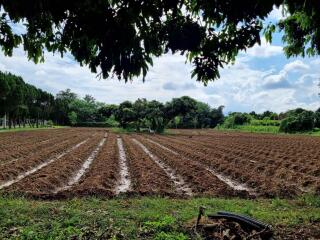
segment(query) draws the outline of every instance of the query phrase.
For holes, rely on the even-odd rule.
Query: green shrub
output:
[[[107,118],[105,122],[108,127],[119,127],[119,122],[115,120],[115,117],[116,116],[112,115],[108,118]]]
[[[48,120],[47,123],[47,127],[53,127],[54,125],[54,124],[52,120]]]
[[[110,127],[107,123],[103,122],[78,122],[72,126],[79,127],[92,127],[101,128]]]
[[[267,119],[259,120],[253,119],[250,121],[250,125],[257,126],[280,126],[281,121],[277,120],[273,120]]]
[[[315,121],[314,118],[314,113],[311,111],[304,111],[299,113],[290,115],[290,116],[282,120],[280,126],[280,131],[288,133],[301,132],[309,131],[313,130]]]
[[[251,119],[250,115],[246,114],[237,113],[233,116],[234,118],[234,124],[237,125],[244,125],[245,123],[249,123]]]
[[[78,125],[77,124],[77,119],[78,117],[76,112],[73,111],[68,114],[68,118],[72,126]]]

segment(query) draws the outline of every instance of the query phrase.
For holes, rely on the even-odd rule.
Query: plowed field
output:
[[[203,196],[214,196],[227,197],[231,196],[246,197],[294,197],[305,193],[320,194],[320,137],[314,137],[261,134],[235,133],[198,130],[179,130],[173,135],[124,134],[117,135],[105,129],[70,128],[64,129],[10,133],[1,133],[0,138],[0,191],[4,194],[14,194],[45,198],[58,198],[91,195],[112,197],[119,195],[133,196],[138,195],[154,195],[178,197]]]

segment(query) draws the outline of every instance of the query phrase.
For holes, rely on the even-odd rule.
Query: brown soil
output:
[[[131,137],[123,136],[123,140],[128,160],[129,172],[131,177],[132,189],[132,194],[147,195],[175,195],[175,189],[174,185],[172,181],[160,167],[143,152],[143,150],[132,141]]]
[[[236,191],[235,191],[226,184],[218,179],[218,178],[205,169],[203,166],[198,163],[180,155],[175,155],[169,152],[146,140],[144,137],[140,136],[141,137],[137,137],[148,149],[163,160],[167,164],[183,177],[186,182],[191,186],[192,192],[198,195],[224,196],[233,195],[233,196],[237,195]]]
[[[61,141],[65,141],[71,139],[75,137],[80,133],[78,132],[67,132],[69,133],[57,134],[54,136],[51,135],[50,138],[44,140],[31,142],[27,144],[21,145],[16,145],[9,147],[8,147],[2,151],[0,158],[0,165],[2,165],[8,162],[12,161],[16,161],[22,158],[27,158],[43,150],[45,150],[49,147],[57,144],[61,142]]]
[[[319,182],[319,175],[315,175],[310,166],[319,170],[320,167],[318,159],[320,155],[320,150],[315,150],[316,146],[315,143],[320,143],[318,138],[293,137],[283,136],[279,137],[267,135],[255,135],[241,134],[244,136],[237,135],[233,136],[224,135],[212,136],[181,136],[174,136],[166,137],[160,136],[152,137],[152,139],[177,152],[183,156],[193,159],[211,166],[216,170],[238,181],[246,184],[255,189],[262,195],[272,197],[276,196],[283,197],[289,197],[306,192],[315,192]],[[309,150],[319,155],[306,159],[305,155],[309,156]],[[292,148],[298,148],[298,156],[294,156]],[[304,141],[313,145],[313,150],[307,145],[300,144]],[[284,147],[281,151],[276,149],[280,146]],[[298,145],[295,147],[289,146],[291,145]],[[299,172],[302,167],[303,171]]]
[[[69,191],[69,194],[80,196],[89,195],[93,195],[114,196],[114,189],[116,185],[119,180],[119,175],[118,154],[116,142],[116,134],[109,133],[107,137],[107,141],[98,154],[96,158],[93,162],[90,169],[80,181],[78,185],[77,185]]]
[[[97,146],[104,134],[100,133],[89,139],[86,143],[82,145],[78,148],[52,163],[41,169],[35,173],[16,183],[9,187],[7,190],[13,192],[32,194],[36,195],[41,194],[48,194],[53,193],[59,188],[63,187],[70,179],[80,168],[82,163],[86,160],[91,153]]]
[[[55,156],[65,151],[76,144],[86,139],[92,135],[92,133],[87,132],[81,133],[77,136],[69,140],[62,140],[58,143],[49,147],[46,149],[38,152],[38,151],[28,157],[21,158],[16,161],[12,161],[1,165],[0,179],[0,183],[3,182],[14,179],[16,177],[20,174],[29,170]],[[28,153],[25,154],[28,155]]]
[[[131,188],[127,195],[153,195],[180,196],[178,189],[173,177],[151,158],[132,138],[136,138],[153,154],[172,170],[172,174],[180,177],[185,185],[191,188],[193,195],[198,196],[233,196],[248,197],[247,191],[236,191],[222,179],[218,175],[226,177],[236,183],[240,183],[253,189],[257,196],[274,197],[292,197],[307,192],[319,194],[320,190],[320,138],[314,137],[238,133],[195,130],[178,130],[178,134],[169,136],[157,135],[121,135],[126,153],[127,161],[131,183]],[[12,192],[27,193],[31,195],[46,194],[50,196],[54,196],[53,192],[68,183],[68,179],[79,171],[82,165],[104,136],[106,130],[100,129],[72,128],[43,131],[10,133],[2,133],[0,141],[0,184],[5,183],[72,148],[79,143],[89,138],[89,141],[57,160],[31,174],[10,186],[0,190],[4,192]],[[109,133],[106,141],[89,167],[79,181],[61,195],[75,196],[90,195],[101,195],[111,197],[115,195],[115,188],[120,180],[119,152],[116,134]],[[146,140],[151,138],[155,143]],[[167,148],[162,148],[158,143]]]

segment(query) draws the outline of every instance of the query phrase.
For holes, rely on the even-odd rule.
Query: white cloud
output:
[[[278,55],[283,54],[283,47],[281,46],[272,45],[268,43],[267,42],[265,38],[261,38],[261,45],[257,44],[256,44],[251,48],[247,50],[247,56],[252,57],[263,58],[267,58]]]
[[[285,71],[280,71],[280,73],[278,74],[270,75],[264,78],[264,82],[263,87],[266,89],[273,89],[286,88],[290,88],[291,86],[287,79],[287,72]]]
[[[81,96],[88,94],[92,95],[99,101],[110,103],[119,103],[125,100],[135,100],[139,98],[155,99],[164,102],[176,97],[187,95],[209,104],[214,107],[224,105],[227,111],[253,111],[260,112],[270,110],[279,112],[301,106],[306,108],[315,109],[319,107],[318,89],[315,83],[320,73],[319,66],[315,60],[303,60],[287,62],[283,62],[280,70],[273,67],[261,68],[252,65],[257,60],[248,60],[245,54],[237,60],[235,64],[221,70],[221,78],[205,87],[194,79],[189,78],[192,68],[191,64],[185,64],[185,57],[178,55],[167,55],[154,60],[154,64],[147,76],[145,84],[140,78],[126,84],[122,81],[115,79],[100,80],[85,67],[81,67],[73,60],[72,56],[66,55],[62,60],[59,55],[46,54],[46,61],[37,65],[28,61],[22,49],[16,49],[12,58],[0,56],[0,69],[22,76],[27,82],[55,94],[59,91],[69,88]],[[285,80],[291,87],[279,87]],[[259,59],[265,65],[271,60]],[[269,87],[272,83],[279,86]]]
[[[316,76],[320,75],[320,69],[315,67],[313,68],[306,68],[309,64],[302,65],[299,61],[293,61],[286,64],[282,64],[282,68],[277,71],[274,69],[261,70],[253,69],[250,62],[238,62],[233,66],[231,66],[221,71],[221,79],[215,82],[203,91],[208,95],[214,94],[222,96],[225,100],[226,111],[252,111],[261,112],[269,110],[280,112],[299,107],[314,110],[320,107],[320,100],[317,94],[318,90]],[[298,71],[290,66],[304,66]],[[307,63],[309,60],[305,60]]]
[[[311,68],[306,64],[304,63],[300,60],[296,60],[294,61],[289,63],[284,66],[284,71],[289,72],[302,72]]]
[[[278,73],[276,74],[271,74],[264,77],[263,82],[263,87],[266,89],[274,89],[285,88],[289,88],[293,87],[292,85],[289,81],[290,76],[294,73],[298,73],[302,74],[311,68],[308,65],[304,63],[300,60],[295,60],[284,65],[283,69]]]

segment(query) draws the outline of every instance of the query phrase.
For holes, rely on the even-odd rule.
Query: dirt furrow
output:
[[[295,163],[295,161],[290,153],[286,154],[283,149],[281,154],[271,149],[270,146],[264,147],[265,149],[269,148],[269,150],[256,150],[256,147],[250,148],[242,148],[240,143],[232,149],[229,147],[221,147],[222,143],[218,144],[200,141],[198,136],[197,139],[189,140],[187,143],[181,138],[179,144],[189,145],[193,143],[197,146],[204,152],[218,158],[227,158],[229,166],[237,166],[241,165],[241,167],[246,169],[245,172],[250,172],[253,176],[257,175],[265,179],[271,179],[275,182],[284,182],[284,184],[279,184],[277,188],[281,191],[282,185],[286,188],[290,187],[290,185],[296,185],[298,190],[302,190],[306,192],[313,192],[320,180],[320,167],[316,168],[314,167],[318,164],[314,160],[306,159],[306,154],[302,153],[300,157],[298,157],[300,163]],[[281,137],[281,142],[276,143],[281,147],[283,139]],[[239,173],[238,175],[245,179],[244,174]],[[276,136],[274,140],[279,140]],[[296,144],[299,145],[298,141]]]
[[[0,151],[2,152],[7,150],[10,151],[15,150],[15,148],[17,148],[25,146],[30,146],[35,143],[38,143],[47,141],[48,139],[64,135],[65,134],[71,133],[75,133],[78,131],[71,129],[58,129],[56,130],[46,130],[26,132],[17,132],[1,133],[0,146]]]
[[[198,165],[204,169],[204,170],[208,171],[220,180],[226,184],[230,187],[237,191],[245,191],[249,193],[247,194],[254,195],[255,195],[255,191],[244,184],[239,183],[236,181],[230,178],[229,177],[217,172],[208,166],[205,165],[188,158],[184,157],[183,156],[183,160],[185,160],[188,162],[192,162],[197,165]],[[166,147],[159,143],[154,141],[147,138],[146,140],[156,145],[169,152],[175,154],[173,155],[179,156],[179,153],[171,149]]]
[[[162,169],[165,171],[165,172],[175,184],[176,190],[179,194],[185,194],[189,196],[193,196],[192,190],[189,185],[185,182],[184,178],[168,165],[161,159],[157,156],[150,152],[148,148],[143,144],[139,141],[137,139],[133,138],[132,140],[140,147],[141,147],[144,152]]]
[[[47,195],[53,194],[56,190],[66,185],[70,179],[70,176],[74,176],[75,173],[79,171],[84,161],[87,159],[97,146],[103,136],[100,132],[99,134],[89,139],[83,144],[79,147],[69,152],[62,157],[47,165],[40,170],[29,176],[23,180],[11,186],[8,191],[12,192],[25,193],[28,195],[36,196],[44,194]]]
[[[126,135],[123,135],[123,139],[124,147],[128,161],[129,173],[131,177],[131,186],[133,194],[146,195],[154,195],[177,196],[178,194],[176,191],[174,183],[167,175],[161,167],[156,163],[139,147]]]
[[[80,180],[79,183],[74,185],[71,190],[65,194],[69,195],[81,196],[90,195],[96,195],[111,196],[115,195],[114,190],[118,183],[120,178],[119,171],[117,144],[117,139],[115,134],[109,133],[107,137],[106,142],[102,147],[98,154],[96,158],[93,162],[90,168]]]
[[[202,147],[196,144],[192,143],[187,143],[184,141],[177,141],[177,139],[171,141],[169,138],[163,139],[161,137],[157,139],[157,141],[167,147],[169,147],[183,156],[200,162],[216,172],[221,173],[226,176],[231,176],[228,178],[234,179],[239,182],[245,184],[251,188],[255,189],[258,194],[269,197],[278,196],[291,196],[295,195],[299,193],[299,189],[292,186],[284,181],[276,181],[268,176],[263,174],[259,174],[259,172],[254,172],[254,169],[248,166],[240,164],[230,159],[228,155],[224,155],[220,158],[214,157],[214,153],[212,154],[208,153],[208,151],[204,151]]]
[[[36,143],[31,144],[23,147],[18,150],[14,151],[15,150],[9,150],[5,153],[1,154],[0,161],[0,166],[6,164],[10,162],[15,162],[20,161],[24,159],[32,157],[32,156],[37,154],[43,150],[47,150],[46,149],[59,143],[67,141],[73,138],[77,137],[78,134],[74,134],[70,135],[60,136],[58,137],[46,140],[46,142]]]
[[[84,140],[73,147],[62,153],[50,159],[31,169],[30,170],[19,175],[15,178],[9,181],[5,182],[4,182],[0,185],[0,189],[11,186],[13,184],[17,183],[21,180],[38,171],[50,164],[58,160],[63,157],[67,154],[81,146],[83,144],[87,142],[87,140]]]
[[[224,181],[223,181],[208,167],[198,161],[195,161],[190,158],[186,157],[171,149],[169,149],[177,153],[175,156],[171,151],[164,151],[156,145],[152,143],[141,137],[139,139],[153,152],[174,169],[178,173],[183,176],[190,185],[194,193],[198,195],[223,196],[249,196],[249,193],[247,191],[235,189]]]
[[[96,148],[91,153],[88,158],[84,161],[81,167],[69,180],[67,184],[61,187],[58,188],[53,192],[57,193],[71,188],[74,184],[78,183],[92,163],[95,159],[103,145],[105,144],[106,138],[107,135],[105,135]]]
[[[0,175],[0,183],[4,181],[12,180],[19,175],[37,166],[62,153],[71,147],[84,140],[90,137],[86,134],[78,136],[68,141],[63,141],[58,144],[52,146],[40,152],[29,157],[16,162],[15,161],[4,164],[0,166],[1,170]]]

